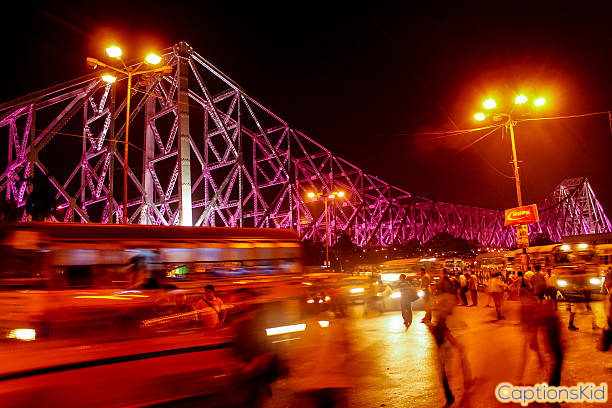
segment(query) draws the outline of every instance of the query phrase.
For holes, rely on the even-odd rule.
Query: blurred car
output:
[[[345,303],[349,305],[354,304],[365,304],[371,293],[374,282],[371,277],[352,276],[344,279],[341,283],[340,287],[342,296],[345,298]]]

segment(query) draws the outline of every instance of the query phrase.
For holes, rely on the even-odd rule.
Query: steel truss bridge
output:
[[[346,194],[343,200],[330,201],[331,242],[336,241],[341,231],[359,245],[396,245],[415,239],[422,243],[441,232],[493,246],[513,246],[517,239],[513,228],[503,226],[503,211],[439,202],[418,197],[369,174],[335,154],[285,121],[248,94],[237,84],[192,49],[187,43],[182,42],[163,51],[164,63],[173,67],[173,72],[146,75],[132,88],[128,196],[129,223],[176,225],[295,228],[304,239],[324,240],[326,228],[323,205],[306,199],[307,192],[343,190]],[[0,163],[0,195],[16,202],[21,210],[32,187],[32,177],[38,175],[49,181],[59,204],[54,217],[60,221],[118,223],[122,218],[122,175],[126,164],[122,153],[125,131],[127,80],[121,77],[113,86],[102,82],[97,73],[0,105],[0,135],[5,138],[0,155],[8,161]],[[578,178],[563,181],[539,204],[541,222],[530,226],[531,233],[546,233],[556,241],[567,235],[611,232],[612,227],[587,180]]]

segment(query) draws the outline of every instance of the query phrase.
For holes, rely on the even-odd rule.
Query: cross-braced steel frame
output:
[[[512,246],[516,241],[515,230],[503,227],[503,211],[438,202],[416,197],[369,174],[333,153],[289,124],[249,95],[236,83],[182,42],[163,52],[164,63],[173,67],[173,74],[150,74],[132,88],[128,211],[129,222],[146,224],[291,228],[297,230],[304,239],[324,240],[325,236],[325,215],[321,204],[305,199],[309,191],[324,192],[343,190],[347,195],[341,200],[330,201],[330,219],[331,243],[345,232],[358,245],[383,245],[400,244],[413,239],[424,242],[441,232],[495,246]],[[68,83],[0,105],[0,130],[8,142],[7,160],[0,178],[0,193],[23,209],[35,171],[51,182],[59,204],[54,217],[64,221],[113,223],[122,221],[122,174],[126,165],[122,154],[125,131],[126,81],[121,79],[112,86],[100,81],[97,73]],[[545,202],[542,221],[532,231],[546,232],[556,239],[563,235],[611,231],[610,224],[586,180],[582,185],[562,183]]]

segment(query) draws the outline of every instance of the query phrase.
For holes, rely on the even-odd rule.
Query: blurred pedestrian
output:
[[[535,271],[531,279],[531,283],[533,287],[533,292],[540,302],[542,302],[546,293],[546,278],[541,271],[541,265],[535,265]]]
[[[478,288],[478,282],[475,275],[473,274],[467,274],[468,284],[467,282],[468,286],[471,296],[472,304],[472,306],[477,306],[478,302],[477,298]]]
[[[425,268],[421,268],[421,289],[423,292],[423,299],[424,303],[425,315],[421,322],[426,323],[431,322],[432,316],[432,309],[431,280],[428,273],[427,275]]]
[[[441,293],[438,301],[439,309],[438,319],[435,325],[428,325],[437,345],[437,354],[440,367],[440,376],[444,391],[446,402],[445,407],[450,407],[455,401],[455,397],[451,389],[447,371],[449,365],[452,349],[456,350],[458,354],[461,365],[464,385],[464,394],[459,406],[469,406],[470,391],[473,384],[471,370],[464,347],[457,340],[452,334],[447,324],[447,321],[453,310],[456,304],[455,295],[450,293]]]
[[[501,273],[496,273],[490,281],[490,290],[493,297],[494,302],[496,310],[497,318],[499,320],[505,319],[504,318],[502,310],[503,306],[503,297],[504,291],[507,286],[501,279]]]
[[[557,310],[557,279],[556,274],[553,274],[551,268],[548,268],[547,273],[545,277],[546,288],[545,290],[547,299],[550,299],[553,310]]]
[[[465,271],[464,273],[463,270],[459,276],[459,294],[461,305],[465,306],[469,305],[468,304],[466,293],[468,292],[468,284],[467,279],[465,275]]]
[[[413,320],[411,303],[417,300],[418,296],[415,289],[407,279],[405,274],[401,274],[399,278],[399,285],[401,294],[400,303],[402,316],[404,321],[404,325],[409,328]]]

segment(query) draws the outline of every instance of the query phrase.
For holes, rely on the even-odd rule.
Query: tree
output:
[[[31,216],[33,221],[44,221],[52,215],[56,208],[57,204],[54,188],[47,177],[37,176],[26,180],[33,185],[30,195],[28,195],[25,206],[26,212]]]
[[[17,204],[14,199],[8,200],[4,197],[0,199],[0,222],[12,222],[19,221],[19,217],[17,208]]]

